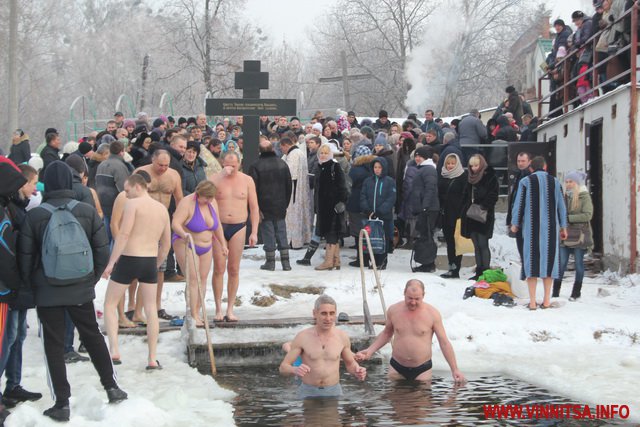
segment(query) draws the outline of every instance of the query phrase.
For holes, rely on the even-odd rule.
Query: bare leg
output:
[[[142,292],[140,286],[136,286],[136,295],[134,313],[132,320],[135,322],[146,323],[146,319],[143,313]]]
[[[547,278],[543,278],[544,294],[543,305],[544,307],[548,307],[550,306],[551,288],[553,283],[553,279],[550,277],[545,277]]]
[[[204,324],[199,313],[199,304],[196,273],[198,275],[200,270],[196,271],[191,252],[186,251],[185,245],[182,240],[180,243],[174,245],[174,254],[182,272],[186,274],[187,268],[187,264],[188,262],[189,278],[188,287],[189,285],[189,304],[191,316],[197,326]],[[209,254],[209,264],[211,261],[211,257]]]
[[[119,327],[128,328],[132,328],[136,326],[136,324],[129,320],[126,316],[124,311],[125,299],[125,294],[123,294],[117,306],[118,317],[118,321]]]
[[[127,311],[134,311],[136,307],[136,296],[137,286],[138,284],[137,279],[132,281],[129,287],[128,291],[129,301],[128,299]]]
[[[223,320],[222,307],[223,278],[225,273],[227,260],[222,253],[222,249],[219,243],[214,239],[213,246],[213,250],[214,270],[212,278],[212,285],[214,294],[215,306],[215,320],[219,321]]]
[[[530,300],[529,307],[532,308],[537,308],[536,298],[536,294],[537,278],[533,277],[534,278],[527,278],[527,282],[529,291]]]
[[[212,251],[210,251],[200,256],[199,255],[199,260],[200,288],[202,295],[202,300],[204,303],[206,294],[207,287],[206,285],[209,272],[211,269],[212,258],[213,256]],[[197,295],[196,304],[197,309],[196,313],[200,319],[205,320],[202,316],[202,308],[199,295]],[[197,292],[197,287],[198,286],[194,287],[195,292]]]
[[[242,254],[244,247],[246,232],[246,227],[234,234],[228,244],[228,251],[229,251],[227,267],[228,277],[227,287],[228,293],[228,298],[226,315],[228,319],[233,321],[237,320],[233,313],[237,293],[239,285],[239,271]]]
[[[162,305],[161,303],[162,297],[162,293],[165,273],[163,272],[158,272],[157,277],[158,282],[157,283],[156,299],[155,304],[157,308],[157,310],[160,310]],[[149,316],[149,312],[148,314],[147,310],[145,306],[145,313],[148,319]]]
[[[157,366],[157,344],[159,332],[159,324],[157,312],[156,298],[156,284],[139,282],[139,286],[141,293],[142,301],[147,319],[147,339],[149,352],[148,357],[148,366]]]
[[[109,343],[110,351],[112,359],[119,360],[120,356],[118,344],[118,325],[117,308],[119,300],[123,297],[126,291],[128,284],[121,284],[110,280],[106,291],[104,307],[104,317]]]

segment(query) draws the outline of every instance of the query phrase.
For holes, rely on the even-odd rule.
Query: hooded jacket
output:
[[[393,209],[396,199],[396,189],[395,180],[387,174],[388,167],[386,160],[378,156],[371,164],[372,171],[377,163],[382,166],[382,172],[380,176],[374,174],[365,179],[360,194],[360,209],[367,216],[372,213],[382,220],[389,220],[393,219]]]
[[[27,134],[24,134],[17,143],[12,144],[10,148],[10,153],[8,157],[11,160],[16,164],[26,163],[30,160],[31,156],[29,137]]]
[[[410,197],[411,201],[412,213],[417,216],[424,211],[440,211],[438,195],[438,178],[435,165],[425,164],[426,161],[417,166],[418,170],[412,184],[412,188]]]
[[[358,213],[362,211],[360,207],[360,195],[364,181],[372,175],[372,163],[376,158],[376,156],[371,155],[359,156],[354,162],[349,172],[349,177],[351,181],[351,192],[348,199],[346,207],[347,211]]]
[[[18,262],[24,286],[32,288],[35,298],[36,305],[44,307],[78,305],[92,301],[95,297],[95,284],[99,279],[107,264],[109,257],[109,243],[103,222],[94,208],[84,203],[77,203],[72,212],[86,233],[92,249],[94,264],[94,273],[93,277],[82,279],[76,283],[64,286],[52,286],[44,275],[41,254],[42,243],[45,231],[51,215],[47,210],[41,207],[36,207],[27,213],[19,238],[19,255]],[[45,194],[44,201],[56,207],[67,203],[74,198],[75,194],[72,189],[72,174],[68,166],[62,162],[54,162],[48,167],[53,168],[45,174],[45,186],[49,189]]]

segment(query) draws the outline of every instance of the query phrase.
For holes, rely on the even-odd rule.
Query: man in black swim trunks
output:
[[[149,352],[147,370],[161,369],[156,357],[156,353],[159,330],[156,299],[158,267],[166,257],[170,246],[170,225],[168,212],[163,204],[150,197],[147,191],[147,184],[143,177],[138,174],[132,174],[125,182],[124,187],[128,199],[125,205],[120,230],[116,239],[109,262],[103,273],[104,278],[111,276],[106,292],[104,309],[106,327],[112,361],[116,364],[120,364],[120,353],[118,343],[118,330],[117,305],[133,280],[137,278],[141,291],[142,302],[147,322],[147,340]]]
[[[430,381],[432,376],[432,340],[434,332],[444,356],[449,365],[454,379],[456,383],[465,383],[465,377],[458,369],[454,351],[452,346],[446,335],[441,316],[437,309],[423,301],[425,293],[424,285],[420,280],[412,279],[407,282],[404,292],[404,301],[391,305],[388,310],[385,328],[378,336],[370,347],[356,354],[356,360],[360,361],[368,359],[379,349],[394,339],[389,371],[389,378],[425,381]]]

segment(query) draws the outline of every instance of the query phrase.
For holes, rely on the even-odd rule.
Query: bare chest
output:
[[[413,313],[409,316],[396,316],[393,320],[394,330],[394,334],[397,337],[413,337],[422,338],[422,337],[430,339],[433,334],[433,318],[427,313]]]
[[[247,200],[248,195],[248,191],[246,183],[243,179],[237,178],[233,179],[224,179],[216,183],[217,189],[216,199],[219,201],[238,201]]]
[[[166,174],[159,176],[154,176],[151,182],[148,187],[148,193],[172,194],[174,191],[176,183],[174,179]]]

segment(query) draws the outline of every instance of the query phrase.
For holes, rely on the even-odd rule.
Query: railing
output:
[[[571,51],[565,57],[558,61],[542,76],[538,80],[538,116],[542,121],[554,116],[558,113],[563,114],[569,112],[569,107],[579,101],[581,97],[595,96],[608,85],[628,76],[631,82],[636,82],[637,66],[636,61],[638,36],[637,32],[638,14],[638,4],[634,3],[632,7],[619,17],[606,28],[599,31],[590,38],[579,48]],[[615,54],[609,56],[597,63],[596,46],[601,36],[607,29],[611,31],[614,24],[627,20],[631,20],[630,33],[630,42],[624,46],[616,50]],[[629,56],[630,68],[612,77],[607,76],[606,81],[600,81],[598,69],[625,54]],[[591,66],[571,79],[571,72],[574,64],[576,64],[585,49],[591,49],[592,58]],[[562,84],[558,84],[555,89],[543,96],[542,89],[542,83],[545,79],[551,82],[553,70],[561,70],[563,75]],[[591,88],[585,92],[571,98],[571,88],[582,78],[587,76],[591,73]],[[562,93],[562,104],[550,110],[543,116],[542,111],[543,105],[550,105],[552,97]],[[591,25],[599,25],[596,21]]]
[[[364,242],[366,241],[371,265],[373,270],[377,288],[381,302],[384,317],[386,322],[386,306],[381,285],[379,274],[373,253],[368,231],[364,228],[359,231],[358,250],[358,256],[360,264],[361,279],[362,291],[363,307],[364,325],[365,331],[370,337],[375,336],[375,332],[371,315],[369,309],[367,300],[364,259],[365,255],[363,250]]]

